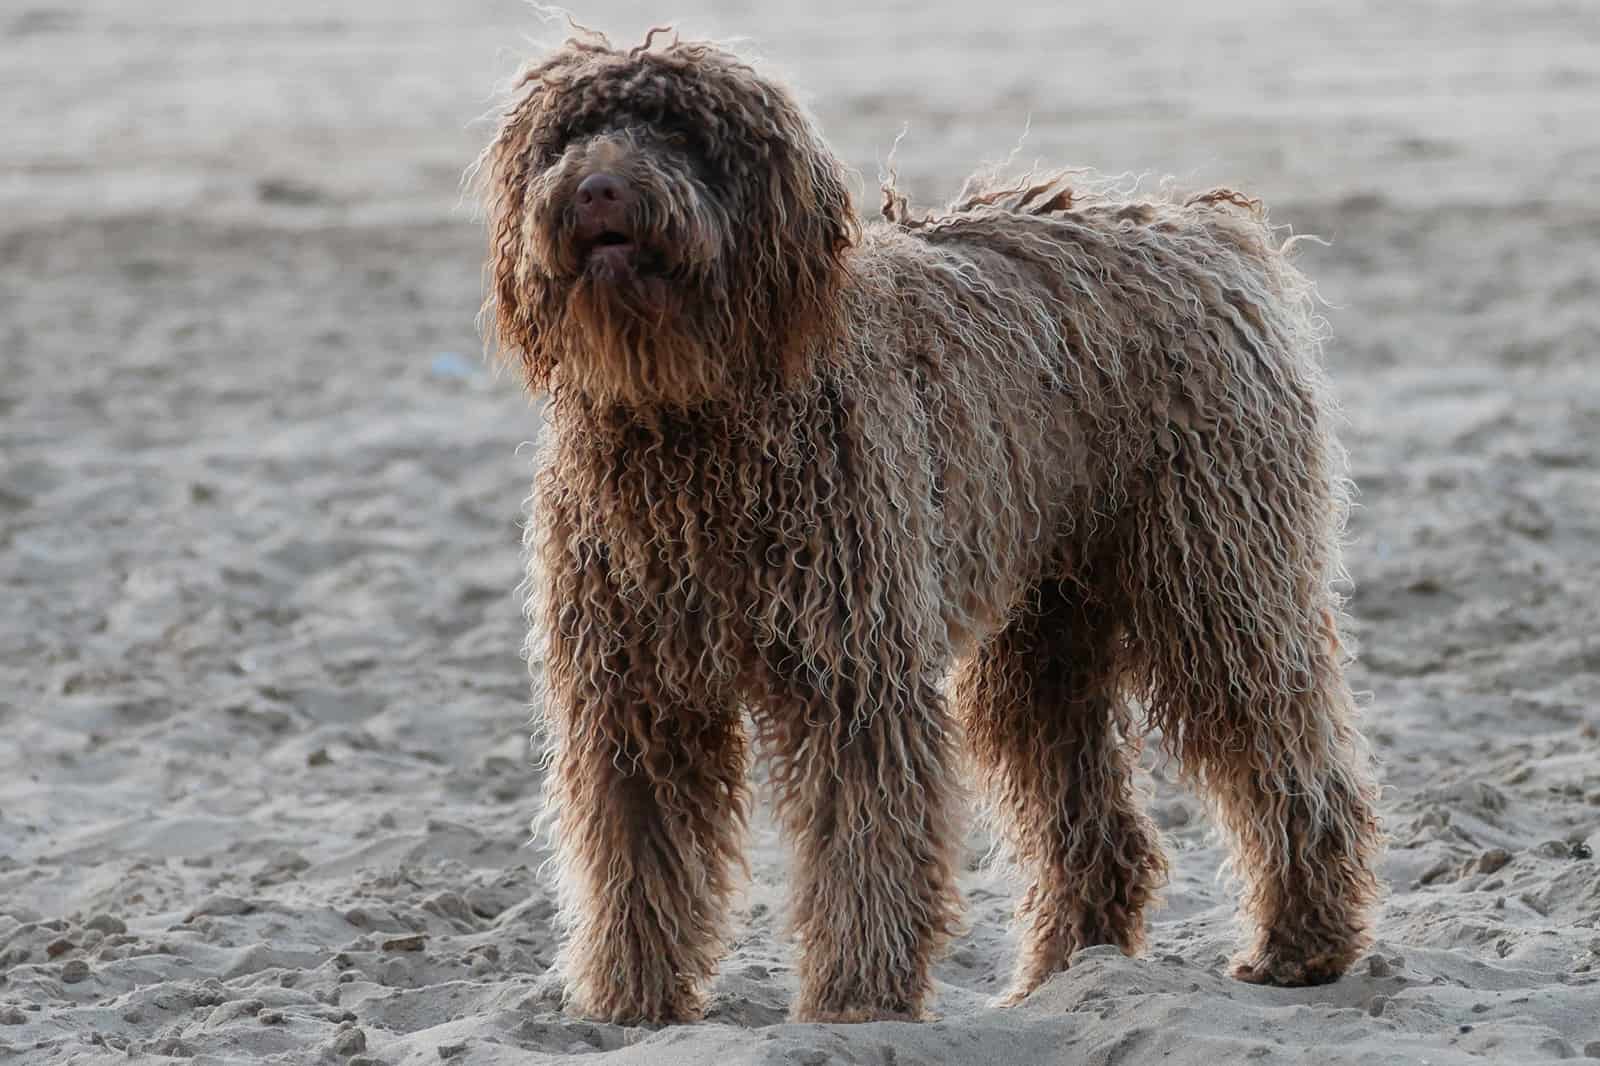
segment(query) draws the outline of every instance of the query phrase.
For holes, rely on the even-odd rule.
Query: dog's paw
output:
[[[634,1027],[656,1028],[665,1026],[696,1023],[704,1020],[704,1010],[694,1006],[674,1007],[640,1008],[627,1005],[620,1005],[615,1007],[600,1009],[584,1009],[580,1007],[566,1011],[569,1016],[591,1022]]]
[[[1015,983],[1003,993],[995,997],[991,1002],[991,1006],[998,1009],[1008,1009],[1022,1005],[1043,982],[1038,980],[1030,983]]]
[[[792,1020],[798,1022],[832,1024],[856,1024],[881,1021],[922,1022],[937,1020],[935,1016],[925,1011],[890,1010],[862,1007],[854,1008],[821,1008],[801,1010],[797,1009],[792,1015]]]
[[[578,990],[568,1000],[563,1009],[563,1013],[594,1022],[635,1026],[658,1026],[692,1023],[703,1020],[706,1006],[704,999],[697,994],[683,994],[640,1000],[625,997],[605,996],[586,996]]]
[[[1231,972],[1234,978],[1245,983],[1283,987],[1302,987],[1324,985],[1338,980],[1346,968],[1332,957],[1306,957],[1271,951],[1258,951],[1235,958]]]

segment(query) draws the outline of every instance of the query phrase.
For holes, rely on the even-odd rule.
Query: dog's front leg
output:
[[[810,693],[786,704],[763,722],[763,741],[771,750],[781,818],[794,846],[793,922],[800,950],[800,993],[791,1013],[799,1021],[915,1020],[924,1017],[931,960],[957,924],[959,901],[952,861],[954,843],[952,746],[942,696],[931,678],[894,676],[864,663],[844,676],[803,687]]]
[[[546,716],[552,759],[547,795],[560,862],[562,910],[568,929],[562,963],[577,1009],[591,1017],[618,1022],[669,1022],[697,1019],[704,1011],[704,990],[724,950],[727,912],[747,814],[746,745],[743,723],[732,707],[701,691],[696,699],[662,685],[655,667],[657,648],[628,638],[633,628],[613,615],[604,626],[553,627],[547,660]]]

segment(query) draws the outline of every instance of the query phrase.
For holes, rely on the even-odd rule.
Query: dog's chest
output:
[[[776,397],[760,410],[716,420],[664,414],[626,425],[560,424],[546,483],[558,511],[570,520],[573,542],[561,555],[586,557],[605,570],[605,583],[619,598],[627,626],[638,627],[640,639],[677,645],[674,651],[697,659],[704,650],[707,670],[720,676],[761,658],[764,650],[790,641],[801,621],[834,611],[820,601],[842,581],[835,549],[849,526],[848,464],[841,458],[842,414],[825,393],[808,400]]]
[[[574,495],[581,508],[582,537],[596,545],[616,587],[635,610],[655,617],[662,626],[680,626],[705,617],[732,625],[779,591],[773,572],[786,570],[803,557],[819,523],[816,509],[796,506],[805,492],[799,463],[767,455],[758,444],[726,437],[710,442],[659,430],[618,440],[598,464],[593,455],[577,468],[604,473]]]

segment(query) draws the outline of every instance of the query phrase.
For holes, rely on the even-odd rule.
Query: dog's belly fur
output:
[[[923,239],[886,226],[868,228],[861,250],[859,276],[870,279],[854,294],[871,308],[851,328],[854,392],[872,405],[867,440],[904,432],[906,452],[917,456],[931,517],[927,563],[935,570],[952,654],[970,649],[1004,623],[1016,600],[1043,572],[1067,570],[1095,527],[1108,473],[1097,463],[1070,383],[1062,376],[1074,353],[1044,340],[1032,316],[1053,313],[1047,292],[1023,283],[1025,273],[994,277],[995,288],[985,294],[980,284],[1003,259],[978,247],[956,247],[935,258]],[[880,453],[885,479],[904,478],[909,468],[903,457]]]

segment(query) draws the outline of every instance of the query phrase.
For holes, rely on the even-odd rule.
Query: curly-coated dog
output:
[[[724,944],[747,814],[750,747],[766,760],[793,855],[792,922],[801,952],[796,1019],[847,1020],[923,1017],[933,956],[958,923],[956,868],[963,747],[987,784],[1027,886],[1018,909],[1023,948],[1010,997],[1019,1000],[1088,944],[1140,950],[1145,912],[1166,875],[1158,833],[1135,797],[1135,724],[1155,727],[1227,827],[1253,936],[1234,970],[1243,980],[1293,985],[1335,980],[1367,945],[1378,891],[1376,792],[1344,675],[1335,589],[1346,492],[1308,288],[1252,202],[1236,194],[1117,196],[1095,181],[978,182],[947,212],[918,217],[887,187],[882,222],[856,220],[842,167],[786,89],[715,46],[651,38],[629,51],[583,35],[526,69],[481,167],[490,231],[488,306],[499,345],[550,403],[529,531],[531,610],[551,753],[549,785],[568,933],[562,961],[578,1008],[601,1019],[663,1022],[697,1017]]]

